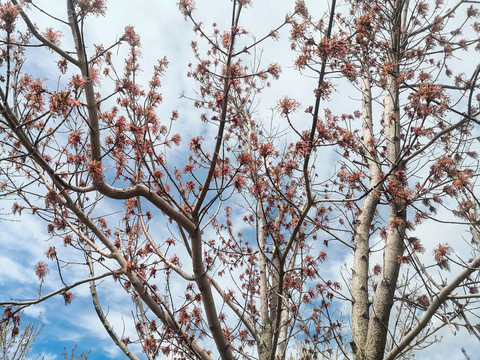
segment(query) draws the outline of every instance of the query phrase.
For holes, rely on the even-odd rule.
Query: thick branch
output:
[[[234,358],[230,345],[227,341],[222,329],[217,312],[215,299],[214,299],[209,279],[206,274],[205,264],[203,260],[202,240],[200,232],[199,230],[191,236],[192,242],[192,263],[196,281],[198,288],[202,295],[204,309],[209,327],[217,348],[222,359],[227,360],[233,360]]]

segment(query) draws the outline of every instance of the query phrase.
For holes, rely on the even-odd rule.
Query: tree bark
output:
[[[375,155],[373,146],[368,145],[373,138],[372,105],[371,87],[368,68],[363,71],[361,80],[362,88],[362,117],[364,142],[365,146],[362,150],[363,156],[367,163],[369,168],[370,182],[370,191],[366,197],[357,220],[358,224],[355,229],[354,243],[355,247],[354,252],[354,258],[352,278],[352,319],[353,341],[352,347],[355,359],[363,359],[366,340],[368,330],[369,310],[368,278],[370,250],[369,247],[370,229],[379,200],[377,189],[380,179],[381,172],[377,156]]]
[[[220,355],[223,360],[233,360],[234,358],[230,345],[225,336],[221,327],[210,283],[207,277],[203,255],[202,237],[201,239],[200,229],[198,229],[191,238],[192,260],[193,269],[195,276],[195,280],[199,290],[202,295],[202,299],[208,325]]]
[[[257,234],[259,249],[260,287],[260,308],[261,324],[262,328],[260,338],[260,342],[258,345],[258,352],[259,360],[269,360],[272,349],[272,323],[269,316],[269,288],[267,264],[268,260],[264,251],[266,247],[265,220],[262,204],[260,200],[257,200]]]

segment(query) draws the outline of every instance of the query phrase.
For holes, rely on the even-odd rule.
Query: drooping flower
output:
[[[48,265],[44,262],[38,262],[36,266],[35,267],[35,272],[41,282],[43,282],[48,272]]]
[[[46,251],[46,255],[48,259],[52,259],[52,260],[56,258],[57,256],[56,248],[54,247],[48,247],[50,248]]]
[[[244,177],[240,175],[237,175],[234,180],[234,186],[239,192],[245,185],[246,181]]]
[[[65,305],[69,305],[73,300],[75,297],[75,296],[72,292],[68,291],[66,291],[62,293],[63,299],[64,297]]]
[[[451,253],[452,249],[452,248],[445,244],[439,244],[437,248],[435,249],[434,250],[434,257],[438,264],[440,268],[448,270],[450,269],[447,256]]]
[[[69,145],[70,145],[73,147],[77,146],[80,142],[82,138],[82,133],[79,131],[73,131],[69,136],[68,141]]]

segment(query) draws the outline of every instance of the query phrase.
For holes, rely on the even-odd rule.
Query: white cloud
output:
[[[25,310],[23,311],[25,315],[29,316],[31,318],[35,318],[40,319],[41,317],[41,322],[44,323],[48,323],[47,317],[45,316],[46,312],[46,308],[44,304],[38,304],[38,305],[25,308]]]
[[[112,359],[117,359],[120,357],[124,356],[124,355],[119,348],[112,343],[110,346],[106,345],[107,346],[102,346],[102,349],[105,354],[107,354],[108,357]]]
[[[2,265],[0,268],[0,285],[8,284],[12,282],[24,284],[32,283],[35,281],[29,273],[33,269],[26,269],[25,267],[9,258],[4,256],[0,256],[0,262]]]
[[[40,359],[45,360],[55,360],[59,359],[58,355],[57,355],[53,353],[45,352],[41,352],[39,355],[31,356],[28,357],[28,360],[36,360]]]

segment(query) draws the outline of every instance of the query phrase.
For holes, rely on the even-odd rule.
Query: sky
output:
[[[177,8],[175,0],[110,0],[106,17],[92,18],[88,21],[87,38],[93,43],[109,44],[122,35],[125,25],[133,25],[141,37],[145,81],[150,77],[152,64],[158,59],[166,56],[170,63],[163,80],[163,104],[161,108],[169,110],[181,109],[181,117],[175,126],[182,131],[182,138],[187,139],[204,131],[190,121],[198,115],[184,97],[194,96],[195,85],[186,75],[189,63],[194,61],[190,46],[192,39],[202,41],[193,35],[192,24],[185,20]],[[88,286],[79,286],[74,291],[76,299],[66,307],[62,297],[57,296],[39,305],[25,309],[24,323],[39,317],[46,327],[33,345],[32,359],[39,355],[46,360],[64,359],[61,354],[65,346],[68,354],[77,343],[77,353],[92,351],[88,359],[123,359],[123,355],[114,345],[97,318],[91,301]],[[10,215],[11,202],[0,199],[5,221],[0,222],[0,294],[7,294],[11,298],[35,297],[39,285],[33,269],[38,260],[46,261],[44,252],[52,240],[46,230],[45,224],[35,217],[24,213],[21,218]],[[262,92],[262,104],[270,104],[259,109],[260,115],[266,119],[270,117],[278,100],[287,94],[298,99],[305,105],[309,105],[316,80],[306,75],[301,82],[297,80],[297,70],[293,69],[293,55],[288,51],[287,32],[283,30],[279,41],[275,43],[266,43],[262,58],[263,63],[276,62],[281,64],[283,72],[279,80]],[[256,0],[245,12],[242,23],[247,28],[260,36],[267,33],[283,21],[285,14],[291,12],[294,5],[292,0]],[[98,285],[101,300],[108,304],[108,318],[115,328],[126,337],[133,334],[132,323],[132,314],[124,311],[125,305],[130,303],[129,296],[111,280],[107,279]],[[207,25],[216,22],[221,29],[228,25],[230,0],[197,0],[196,18]],[[445,340],[427,355],[419,353],[416,359],[443,359],[445,353],[461,344],[470,350],[476,345],[472,337],[447,336],[453,330],[445,329]],[[432,247],[458,235],[464,229],[430,224],[418,229],[427,238],[433,238],[428,246]],[[28,65],[41,77],[56,81],[56,66],[53,62],[38,60]],[[326,270],[326,278],[338,276],[337,269],[343,265],[351,263],[351,256],[340,253],[331,255],[331,274]],[[35,3],[61,18],[65,17],[64,3],[57,0],[42,0]],[[359,107],[358,99],[352,98],[347,102],[344,96],[342,102],[328,104],[349,113]],[[326,1],[306,1],[311,13],[322,15],[326,10]],[[43,286],[42,292],[46,293],[57,288],[60,284],[57,278],[50,275]],[[87,269],[77,268],[76,273],[67,273],[67,277],[73,281],[87,274]],[[33,19],[42,29],[50,25],[46,17],[37,17]],[[62,249],[66,258],[75,259],[75,254]],[[450,359],[463,359],[461,352],[454,352]],[[54,263],[49,270],[55,272]],[[69,42],[67,34],[64,41]]]

